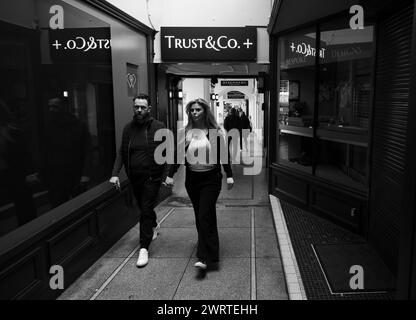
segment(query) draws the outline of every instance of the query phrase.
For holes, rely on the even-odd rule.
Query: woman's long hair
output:
[[[209,104],[203,99],[199,98],[189,102],[186,106],[186,112],[188,116],[188,122],[185,129],[186,132],[194,128],[194,121],[192,117],[190,109],[195,104],[197,104],[203,108],[204,112],[204,126],[208,129],[215,129],[219,130],[221,129],[216,120],[213,114],[210,109]]]

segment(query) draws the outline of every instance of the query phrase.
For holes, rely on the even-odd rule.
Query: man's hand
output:
[[[117,176],[113,177],[108,181],[113,184],[113,186],[117,188],[118,189],[120,189],[120,182],[119,177],[115,177]]]
[[[167,177],[166,178],[166,179],[163,183],[164,185],[169,187],[173,187],[174,183],[174,182],[173,178]]]
[[[234,184],[234,179],[232,178],[227,178],[227,182],[228,190],[231,190],[233,188]]]

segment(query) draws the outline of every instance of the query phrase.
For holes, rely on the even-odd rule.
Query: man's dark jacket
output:
[[[126,125],[123,131],[121,147],[118,152],[113,169],[112,176],[118,176],[123,164],[130,179],[132,175],[137,176],[147,176],[153,179],[160,179],[164,172],[166,166],[157,164],[154,160],[154,152],[158,145],[164,141],[155,141],[154,138],[156,132],[160,129],[166,128],[162,122],[150,117],[143,124],[139,124],[134,120]],[[146,145],[146,149],[142,151],[143,154],[138,156],[142,158],[146,157],[146,165],[135,167],[133,173],[130,164],[131,151],[132,153],[131,146],[133,139],[137,143]]]

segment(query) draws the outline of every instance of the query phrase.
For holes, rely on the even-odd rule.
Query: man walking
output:
[[[248,134],[252,132],[252,128],[250,120],[246,115],[244,111],[242,111],[240,116],[241,120],[242,136],[242,140],[244,141],[244,145],[246,150],[249,150],[248,139]]]
[[[120,181],[118,176],[123,164],[133,189],[134,194],[141,212],[140,219],[140,250],[137,262],[137,267],[144,267],[148,262],[148,251],[151,241],[156,239],[159,226],[157,225],[155,208],[165,166],[157,164],[154,159],[154,152],[158,145],[163,142],[154,140],[155,133],[160,129],[165,128],[163,123],[153,118],[150,113],[151,105],[149,96],[141,94],[133,99],[134,103],[133,107],[134,117],[132,121],[126,125],[123,131],[121,147],[118,152],[110,181],[116,188],[120,188]]]
[[[232,147],[232,152],[230,151],[232,155],[232,159],[235,160],[237,159],[237,153],[239,152],[239,148],[238,147],[241,142],[241,120],[236,109],[232,108],[229,112],[229,114],[225,119],[224,124],[224,128],[227,132],[227,133],[234,129],[238,130],[239,134],[237,141],[233,141],[232,140],[231,137],[228,137],[228,148],[230,149],[230,145],[232,141]],[[240,146],[242,149],[241,145]]]

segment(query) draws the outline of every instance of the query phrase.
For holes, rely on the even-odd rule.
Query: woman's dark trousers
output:
[[[198,233],[198,238],[197,257],[201,260],[210,263],[219,261],[219,239],[217,226],[216,209],[216,203],[221,190],[222,180],[222,174],[216,169],[206,172],[194,172],[187,169],[186,176],[185,186],[194,208],[196,226]]]
[[[141,248],[148,249],[153,237],[153,228],[157,226],[157,221],[156,214],[154,210],[155,206],[157,205],[158,195],[161,183],[161,179],[151,180],[146,176],[132,176],[130,179],[135,197],[139,208],[141,213],[140,216],[140,244]]]

